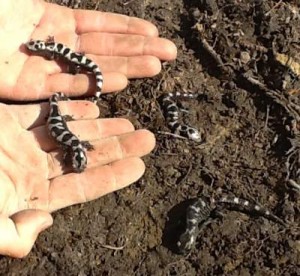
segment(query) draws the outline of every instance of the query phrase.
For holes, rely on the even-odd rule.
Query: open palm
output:
[[[88,168],[81,174],[72,173],[70,167],[64,165],[62,152],[47,133],[45,122],[48,104],[17,106],[0,104],[0,124],[9,126],[2,129],[0,137],[0,183],[1,187],[0,200],[0,254],[22,257],[29,252],[39,232],[52,224],[51,212],[70,205],[91,200],[126,186],[135,181],[144,173],[144,164],[140,157],[150,152],[154,146],[155,140],[152,134],[145,130],[135,131],[131,123],[124,119],[96,119],[99,115],[98,107],[87,101],[60,102],[61,109],[74,117],[75,121],[68,122],[70,129],[81,139],[90,141],[95,149],[88,153]]]
[[[95,149],[87,153],[88,157],[88,168],[81,174],[74,173],[63,161],[63,153],[48,135],[45,119],[49,112],[47,103],[27,105],[7,105],[0,103],[0,124],[2,128],[0,138],[0,254],[22,257],[29,253],[39,233],[52,224],[51,212],[70,205],[91,200],[126,186],[140,178],[144,172],[144,164],[140,157],[148,153],[153,149],[155,142],[154,135],[145,130],[134,131],[133,125],[125,119],[99,119],[99,108],[89,101],[69,101],[59,103],[62,112],[72,116],[75,120],[68,123],[70,130],[82,140],[89,140]],[[31,39],[46,39],[50,36],[54,36],[55,40],[67,45],[76,52],[83,52],[100,66],[104,79],[104,91],[109,92],[123,89],[127,84],[128,78],[148,77],[157,74],[161,70],[160,60],[170,60],[176,58],[176,46],[168,40],[159,37],[156,27],[147,21],[136,18],[113,14],[93,11],[73,10],[39,0],[0,0],[0,99],[18,101],[48,99],[54,92],[60,91],[70,96],[86,95],[95,91],[94,79],[84,74],[71,75],[67,73],[66,65],[35,56],[26,51],[24,43]]]
[[[67,45],[76,52],[83,52],[100,66],[104,76],[104,85],[103,90],[107,92],[120,90],[127,86],[127,78],[135,78],[153,76],[161,70],[160,59],[169,60],[176,58],[176,46],[168,40],[158,37],[157,27],[142,19],[109,13],[81,10],[73,10],[53,4],[46,3],[41,0],[3,0],[0,6],[0,22],[1,26],[0,33],[0,97],[13,100],[32,100],[49,98],[54,92],[60,91],[72,96],[76,96],[91,93],[95,90],[94,80],[83,74],[72,75],[67,73],[65,65],[36,56],[31,56],[23,44],[31,39],[40,39],[44,40],[53,35],[55,40]]]

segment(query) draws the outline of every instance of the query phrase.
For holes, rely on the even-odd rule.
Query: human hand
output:
[[[50,36],[54,36],[55,40],[67,45],[72,49],[78,52],[83,52],[100,66],[104,76],[103,92],[107,92],[120,90],[126,87],[128,78],[150,77],[160,72],[161,68],[160,60],[173,60],[176,56],[176,47],[170,40],[159,38],[156,27],[149,22],[141,19],[115,14],[95,11],[73,10],[53,4],[46,3],[42,0],[1,0],[0,5],[0,98],[15,100],[33,100],[49,98],[54,92],[60,91],[70,96],[79,96],[87,92],[91,94],[95,89],[94,79],[84,74],[71,75],[66,73],[66,68],[55,61],[49,61],[41,57],[31,55],[22,44],[32,39],[46,40]]]
[[[149,153],[153,149],[155,142],[154,136],[146,130],[135,131],[131,123],[124,119],[96,119],[99,115],[99,110],[96,105],[88,101],[68,101],[58,103],[62,112],[73,116],[75,120],[68,122],[69,129],[82,140],[89,140],[95,149],[87,152],[88,160],[88,168],[80,174],[72,173],[71,167],[64,167],[63,152],[57,146],[48,134],[45,119],[49,111],[47,103],[31,105],[10,105],[0,104],[0,124],[2,128],[0,139],[0,183],[1,187],[0,200],[0,254],[16,257],[23,257],[29,253],[39,233],[52,224],[51,212],[78,203],[89,201],[116,190],[123,188],[140,178],[144,171],[144,164],[140,157]]]

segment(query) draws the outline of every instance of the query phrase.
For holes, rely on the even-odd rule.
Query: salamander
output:
[[[50,97],[50,109],[49,116],[47,121],[48,129],[50,134],[59,145],[61,145],[65,152],[71,156],[72,166],[75,172],[80,173],[85,169],[87,165],[87,161],[86,150],[92,150],[93,146],[89,142],[85,141],[80,141],[77,136],[72,133],[69,129],[67,125],[65,117],[61,115],[61,113],[58,106],[58,102],[64,100],[68,99],[63,93],[57,92]]]
[[[179,113],[180,109],[178,105],[175,100],[177,98],[187,98],[191,99],[197,97],[197,95],[192,93],[186,93],[176,92],[174,93],[169,93],[163,96],[162,103],[165,112],[165,116],[168,124],[173,133],[182,135],[183,136],[196,142],[201,142],[202,140],[202,136],[200,131],[195,128],[188,125],[179,123]]]
[[[199,232],[214,219],[218,213],[219,215],[221,211],[225,209],[239,211],[245,213],[252,214],[256,214],[271,220],[285,227],[288,225],[281,219],[270,212],[270,211],[256,203],[251,202],[248,200],[243,199],[233,196],[224,196],[217,200],[213,198],[209,200],[201,196],[191,202],[186,211],[186,218],[185,231],[181,234],[177,243],[177,247],[180,254],[185,254],[189,253],[195,244]]]
[[[93,101],[98,102],[102,93],[103,77],[100,69],[98,65],[93,61],[81,53],[77,53],[73,51],[69,48],[61,43],[55,42],[53,37],[49,37],[46,41],[38,40],[31,40],[25,44],[28,50],[36,54],[44,57],[50,59],[62,58],[68,61],[72,65],[73,65],[77,68],[81,68],[94,73],[96,80],[96,90]]]

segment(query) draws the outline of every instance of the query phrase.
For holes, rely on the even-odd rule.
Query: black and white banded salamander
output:
[[[225,209],[232,210],[237,210],[241,212],[248,213],[253,213],[269,219],[286,227],[287,225],[285,222],[265,208],[255,203],[250,202],[249,200],[241,199],[237,197],[233,196],[231,197],[227,196],[223,196],[221,199],[217,200],[214,199],[208,200],[204,197],[196,198],[188,207],[186,213],[186,227],[184,233],[180,237],[177,243],[178,249],[180,254],[185,254],[189,253],[195,244],[197,236],[201,230],[213,220],[218,214],[218,213]]]
[[[172,131],[173,133],[178,134],[192,140],[196,142],[201,142],[202,140],[202,136],[200,131],[188,125],[179,123],[179,113],[181,109],[179,107],[175,100],[175,99],[180,98],[185,98],[192,99],[197,97],[198,95],[194,93],[186,93],[177,92],[173,93],[169,93],[162,97],[162,103],[165,114],[166,119],[169,127]]]
[[[63,5],[69,7],[73,9],[76,9],[80,7],[81,6],[81,2],[83,1],[80,0],[63,0],[61,1],[57,4]]]
[[[38,40],[31,40],[25,44],[28,50],[36,54],[44,57],[49,59],[62,58],[68,61],[71,65],[75,65],[75,67],[79,66],[79,67],[91,72],[95,75],[96,81],[96,91],[94,97],[95,102],[99,101],[102,91],[103,81],[103,77],[100,69],[96,63],[90,59],[85,56],[84,54],[80,53],[73,52],[70,48],[60,43],[56,43],[53,37],[49,37],[46,41]]]
[[[80,141],[69,129],[67,125],[64,117],[62,116],[58,106],[58,102],[64,100],[69,100],[63,93],[58,92],[51,96],[49,101],[50,103],[50,109],[49,116],[47,122],[49,131],[51,135],[55,140],[55,141],[61,145],[71,157],[72,162],[72,166],[75,172],[80,173],[86,168],[87,164],[86,150],[92,150],[93,146],[88,142],[84,141]]]

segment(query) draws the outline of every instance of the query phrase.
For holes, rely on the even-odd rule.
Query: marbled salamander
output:
[[[66,46],[60,43],[56,43],[53,37],[49,37],[46,41],[36,40],[31,40],[25,44],[28,49],[33,52],[44,57],[49,59],[62,58],[68,61],[72,65],[79,66],[79,67],[91,72],[95,75],[97,88],[94,97],[95,102],[99,101],[102,91],[103,81],[103,77],[100,69],[96,63],[84,55],[80,53],[76,53]]]
[[[237,210],[241,212],[248,213],[254,213],[269,219],[286,227],[286,223],[278,217],[272,214],[270,211],[259,205],[246,200],[235,197],[224,196],[219,200],[211,199],[210,202],[203,197],[201,197],[193,201],[188,207],[186,213],[186,229],[179,239],[177,243],[178,250],[180,254],[185,254],[189,253],[195,244],[197,236],[202,229],[211,222],[213,218],[220,212],[225,209],[230,210]]]
[[[63,0],[58,4],[63,5],[69,7],[73,9],[76,9],[80,7],[82,1],[80,0]]]
[[[201,132],[195,128],[192,127],[184,124],[180,124],[178,120],[179,120],[179,113],[180,109],[178,105],[175,101],[176,98],[188,98],[190,99],[195,98],[199,95],[192,93],[186,93],[177,92],[173,93],[168,93],[167,95],[163,96],[162,103],[165,112],[165,116],[168,124],[173,133],[181,135],[190,139],[197,142],[201,142],[202,141]]]
[[[66,150],[66,153],[71,155],[72,162],[72,166],[75,172],[81,173],[86,167],[87,165],[86,149],[91,151],[94,147],[88,142],[84,141],[80,141],[69,129],[67,125],[64,117],[62,116],[58,106],[58,102],[64,100],[69,100],[63,93],[58,92],[50,97],[50,109],[49,116],[47,121],[48,129],[51,135],[55,140],[59,144]]]

